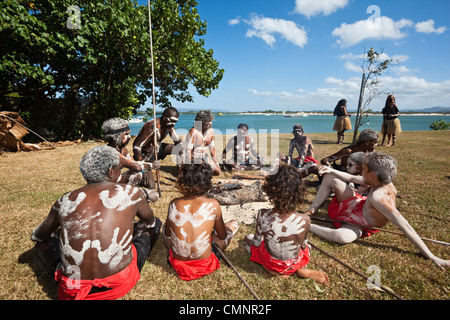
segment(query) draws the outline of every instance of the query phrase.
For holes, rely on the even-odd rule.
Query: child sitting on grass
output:
[[[310,219],[307,215],[298,213],[297,208],[302,203],[305,190],[300,176],[294,167],[282,164],[276,174],[267,176],[263,185],[263,189],[274,207],[270,209],[262,209],[258,212],[255,233],[245,236],[245,248],[251,255],[250,261],[261,264],[270,274],[275,275],[289,276],[295,273],[302,278],[310,278],[324,285],[329,285],[329,278],[324,272],[306,269],[310,256],[310,250],[307,244],[307,236],[310,225]]]
[[[169,205],[167,220],[164,227],[164,239],[169,252],[168,262],[174,268],[180,278],[187,281],[196,279],[211,273],[220,267],[219,259],[220,255],[214,247],[212,241],[223,251],[229,244],[232,238],[238,229],[238,222],[233,220],[224,224],[220,203],[216,200],[205,196],[212,186],[211,181],[213,174],[210,164],[182,164],[177,182],[177,187],[184,197],[173,199]]]

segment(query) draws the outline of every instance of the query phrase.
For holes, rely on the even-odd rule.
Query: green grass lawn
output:
[[[45,218],[54,202],[66,192],[83,186],[85,182],[78,170],[78,164],[82,155],[91,148],[103,142],[90,142],[49,151],[9,153],[0,154],[0,256],[0,300],[18,299],[47,300],[57,298],[57,286],[34,253],[30,233]],[[403,132],[397,138],[395,147],[378,146],[377,151],[390,154],[397,159],[399,167],[398,174],[394,181],[399,194],[407,196],[397,200],[397,207],[417,232],[423,237],[450,242],[449,230],[450,146],[450,131],[421,131],[417,132]],[[409,300],[448,300],[450,291],[450,276],[419,255],[417,249],[403,236],[381,232],[375,235],[344,246],[328,242],[310,234],[309,238],[312,243],[369,276],[374,274],[367,271],[372,265],[378,270],[381,284],[392,289],[397,295]],[[272,277],[259,265],[249,261],[249,256],[244,249],[243,240],[246,234],[254,232],[254,225],[242,225],[232,242],[225,252],[226,256],[261,299],[276,300],[389,300],[396,299],[387,293],[367,287],[366,280],[313,248],[308,268],[326,271],[330,278],[330,286],[326,287],[294,276],[287,278]],[[187,282],[181,281],[167,263],[167,251],[160,237],[142,272],[140,281],[123,299],[139,300],[143,299],[178,300],[223,300],[254,299],[230,267],[222,259],[220,270],[195,281]],[[170,158],[162,161],[161,180],[162,198],[152,206],[156,216],[165,222],[169,201],[180,195],[174,187],[174,182],[165,177],[173,178],[175,170]],[[318,160],[339,150],[343,146],[335,145],[335,133],[308,134],[313,142]],[[450,247],[426,242],[431,251],[441,258],[450,259]],[[299,210],[306,211],[315,196],[317,189],[308,186],[305,202]],[[280,134],[280,152],[287,153],[291,134]],[[327,216],[325,207],[318,212],[321,217]],[[388,224],[385,229],[398,230],[394,225]],[[222,173],[220,178],[231,178],[230,174]],[[314,175],[309,180],[318,180]],[[348,132],[347,141],[352,136]]]

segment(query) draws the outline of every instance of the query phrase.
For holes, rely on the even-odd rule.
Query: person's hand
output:
[[[328,160],[328,158],[325,158],[321,160],[321,163],[322,165],[331,166],[331,165]]]
[[[267,161],[268,160],[264,157],[260,157],[259,162],[260,160],[260,165],[263,166],[265,166]]]
[[[150,163],[151,164],[151,168],[155,169],[159,169],[160,167],[160,162],[161,161],[157,160]]]
[[[150,203],[158,201],[159,197],[158,193],[154,191],[148,191],[148,190],[144,188],[140,189],[142,190],[148,203]]]
[[[319,175],[322,175],[327,173],[331,173],[334,169],[329,166],[325,165],[321,165],[323,166],[320,166],[318,171]]]

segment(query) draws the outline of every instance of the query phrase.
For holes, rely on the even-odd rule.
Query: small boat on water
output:
[[[222,114],[221,112],[217,115],[222,116],[223,116],[223,112]]]
[[[135,117],[137,118],[132,118],[127,121],[130,123],[142,123],[143,121],[143,117]]]
[[[307,117],[309,116],[304,113],[296,112],[298,113],[292,114],[284,114],[284,117]]]

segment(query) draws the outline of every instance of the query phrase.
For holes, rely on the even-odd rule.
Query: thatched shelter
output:
[[[25,143],[21,139],[30,132],[25,128],[26,124],[25,121],[21,118],[19,114],[15,112],[6,111],[2,111],[0,114],[0,152],[7,151],[13,152],[20,151],[28,151],[39,150],[40,148],[38,145]]]

